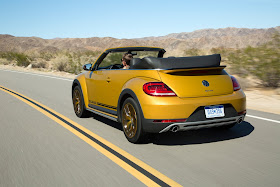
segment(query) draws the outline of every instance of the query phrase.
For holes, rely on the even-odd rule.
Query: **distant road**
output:
[[[174,182],[184,186],[280,186],[280,140],[280,115],[250,110],[244,122],[229,130],[207,129],[203,130],[178,133],[169,133],[157,135],[147,144],[136,145],[128,142],[125,138],[119,124],[98,116],[82,119],[76,117],[73,111],[71,96],[71,79],[26,73],[20,73],[0,70],[0,86],[7,88],[38,102],[86,129],[91,133],[98,135],[140,161],[139,164],[144,163],[160,173],[154,175],[163,180]],[[0,174],[0,186],[117,186],[145,186],[145,176],[139,178],[137,172],[124,169],[118,161],[113,161],[99,150],[93,147],[80,137],[74,134],[49,116],[45,115],[39,110],[19,99],[13,95],[0,89]],[[162,184],[154,179],[156,184]],[[147,167],[147,171],[152,171]]]

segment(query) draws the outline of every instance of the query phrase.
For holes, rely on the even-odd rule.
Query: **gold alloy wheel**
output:
[[[136,112],[133,106],[129,103],[128,103],[123,107],[122,114],[122,121],[123,129],[125,133],[128,138],[133,138],[135,136],[137,129],[137,117]]]
[[[74,90],[73,99],[74,109],[76,114],[80,114],[81,112],[81,98],[80,93],[78,89],[76,89]]]

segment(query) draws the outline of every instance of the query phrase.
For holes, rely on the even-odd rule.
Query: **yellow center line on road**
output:
[[[42,104],[25,96],[14,91],[4,87],[0,85],[0,89],[5,92],[17,98],[22,101],[31,106],[53,120],[64,127],[77,136],[86,142],[94,148],[110,159],[124,169],[143,183],[148,186],[182,186],[150,166],[146,164],[120,148],[108,141],[75,122]]]

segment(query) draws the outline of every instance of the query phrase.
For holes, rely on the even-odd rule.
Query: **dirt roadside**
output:
[[[249,89],[244,91],[246,95],[247,99],[247,108],[250,109],[266,112],[277,114],[280,114],[280,88],[276,89],[253,88],[252,88]],[[44,69],[30,69],[21,67],[6,65],[0,65],[0,69],[10,70],[17,71],[33,73],[41,74],[46,75],[57,76],[61,77],[74,79],[76,75],[64,72],[48,71]]]

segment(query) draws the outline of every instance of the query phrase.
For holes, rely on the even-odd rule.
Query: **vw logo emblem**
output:
[[[205,87],[208,87],[209,86],[209,82],[205,80],[203,80],[202,83]]]

